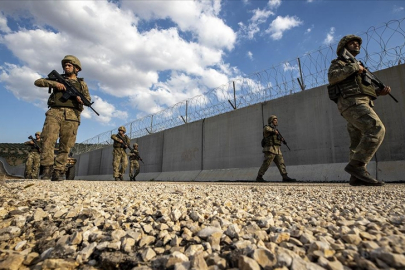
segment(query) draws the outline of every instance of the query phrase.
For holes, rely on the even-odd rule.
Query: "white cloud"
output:
[[[250,51],[249,52],[248,50],[247,55],[250,60],[253,60],[253,53]]]
[[[292,71],[299,70],[299,69],[298,65],[293,65],[293,66],[288,62],[284,63],[283,64],[283,70],[286,71]]]
[[[269,27],[266,31],[266,33],[269,33],[272,39],[276,40],[280,40],[282,37],[284,32],[294,27],[296,27],[302,24],[303,22],[299,20],[299,18],[295,16],[291,16],[293,17],[287,15],[286,17],[279,16],[274,20],[272,22]]]
[[[7,25],[7,18],[2,14],[4,13],[0,12],[0,32],[8,33],[12,31],[11,30]]]
[[[249,22],[248,26],[246,26],[241,22],[239,23],[241,35],[246,37],[249,39],[253,39],[255,35],[256,34],[260,32],[260,25],[266,22],[269,16],[274,15],[274,13],[270,10],[266,9],[260,10],[262,9],[256,9],[252,11],[253,15],[249,20]]]
[[[107,123],[111,122],[111,119],[114,118],[120,119],[120,121],[122,121],[128,119],[128,113],[120,110],[117,110],[114,105],[111,104],[105,101],[97,95],[93,95],[92,99],[92,103],[94,100],[94,104],[92,106],[100,115],[99,117],[95,117],[96,120],[103,123]],[[82,116],[86,118],[91,118],[91,114],[93,114],[93,110],[92,112],[91,109],[85,107],[85,109],[82,113]]]
[[[278,8],[281,4],[281,0],[269,0],[268,5],[269,7],[273,9]]]
[[[394,14],[395,13],[404,11],[405,8],[401,6],[397,6],[395,5],[393,9]]]
[[[323,44],[327,45],[331,44],[334,40],[335,28],[333,27],[331,27],[329,32],[327,33],[326,37],[323,42]]]
[[[28,102],[39,102],[38,95],[31,94],[44,90],[33,86],[33,80],[46,75],[53,69],[61,71],[60,60],[67,54],[73,54],[81,60],[83,70],[79,73],[92,88],[91,95],[96,90],[109,95],[137,102],[129,104],[144,112],[150,113],[202,93],[210,87],[215,87],[228,81],[238,70],[223,64],[224,51],[233,49],[237,34],[217,16],[221,9],[220,1],[121,1],[121,8],[111,2],[96,0],[86,1],[28,2],[24,5],[18,5],[13,1],[6,1],[2,7],[5,15],[0,20],[8,14],[24,16],[30,19],[30,28],[13,29],[0,37],[0,41],[23,63],[23,67],[3,66],[1,80],[15,96]],[[94,106],[124,118],[128,117],[126,112],[118,110],[97,95]],[[19,78],[18,69],[24,76],[28,74],[24,69],[30,70],[32,74],[26,81],[24,86],[16,85],[15,79]],[[157,27],[148,28],[140,26],[140,22],[155,24],[155,19],[167,20],[171,22]],[[41,104],[45,104],[47,97],[47,90],[41,93]],[[104,113],[98,121],[111,121],[111,117]],[[160,77],[161,72],[167,72],[167,77]],[[87,110],[82,115],[87,118]],[[191,37],[185,40],[184,35]]]

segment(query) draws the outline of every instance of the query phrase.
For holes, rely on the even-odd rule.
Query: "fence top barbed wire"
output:
[[[322,85],[327,84],[327,72],[331,62],[336,56],[335,50],[337,42],[321,47],[298,58],[280,63],[277,65],[261,71],[256,72],[245,77],[239,77],[219,87],[212,89],[205,93],[180,102],[171,107],[152,115],[149,115],[126,124],[127,134],[131,139],[141,137],[153,133],[227,112],[254,104],[277,98]],[[392,20],[378,27],[371,27],[365,32],[358,35],[363,39],[362,50],[364,57],[360,59],[370,70],[374,71],[394,66],[405,62],[405,18],[398,20]],[[112,143],[111,136],[117,129],[104,132],[76,145],[73,149],[74,155],[102,148]]]

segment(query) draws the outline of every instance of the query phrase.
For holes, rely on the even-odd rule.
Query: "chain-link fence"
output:
[[[236,78],[228,83],[203,94],[178,103],[171,107],[152,115],[149,115],[126,124],[127,134],[131,139],[140,137],[184,124],[224,113],[239,108],[273,99],[327,84],[327,72],[331,62],[336,56],[337,41],[328,46],[324,46],[315,51],[309,52],[298,58],[281,63],[268,69],[257,72],[242,78]],[[379,27],[371,27],[365,32],[358,35],[363,39],[362,50],[364,57],[359,59],[365,64],[370,71],[374,71],[394,66],[405,62],[405,18],[398,20],[392,20]],[[103,133],[74,146],[73,150],[75,154],[83,153],[104,147],[112,142],[111,135],[117,132],[117,128]]]

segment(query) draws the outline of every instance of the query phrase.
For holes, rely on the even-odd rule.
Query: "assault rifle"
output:
[[[40,153],[41,153],[41,149],[37,143],[36,139],[34,139],[31,135],[27,138],[33,141],[35,147],[39,152]]]
[[[362,62],[357,60],[345,47],[342,51],[341,56],[344,59],[360,65],[364,67],[364,71],[361,75],[363,84],[367,86],[373,84],[380,88],[381,89],[383,89],[387,86],[380,80],[364,66]],[[389,95],[394,101],[398,103],[398,101],[390,92]]]
[[[76,97],[78,96],[82,99],[83,104],[91,109],[99,116],[99,114],[91,105],[95,102],[90,102],[86,97],[71,84],[66,80],[55,70],[52,71],[52,72],[48,74],[48,79],[56,81],[64,85],[66,88],[62,97],[63,100],[65,101],[72,97]]]
[[[278,137],[282,142],[289,150],[290,152],[291,150],[288,145],[286,141],[279,131],[276,127],[277,126],[270,125],[271,128],[275,129],[278,133]]]
[[[135,156],[139,158],[140,161],[144,164],[143,160],[142,159],[138,153],[136,153],[134,148],[133,148],[125,142],[124,138],[122,137],[120,133],[118,133],[117,136],[120,140],[121,138],[122,143],[124,147],[130,149],[131,153],[135,154]]]

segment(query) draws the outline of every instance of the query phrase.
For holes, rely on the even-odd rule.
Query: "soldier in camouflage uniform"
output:
[[[373,84],[369,85],[363,80],[361,75],[365,69],[361,64],[347,61],[340,55],[345,47],[354,57],[359,54],[362,41],[360,37],[353,35],[347,35],[340,40],[336,52],[339,57],[332,61],[328,73],[328,78],[329,82],[328,89],[329,97],[337,103],[338,110],[347,122],[347,128],[350,138],[350,163],[345,167],[345,171],[351,175],[350,181],[350,185],[373,185],[380,186],[385,183],[372,177],[366,169],[366,166],[378,149],[384,139],[385,131],[385,127],[376,113],[373,109],[373,101],[380,95],[388,95],[392,89],[388,86],[383,89],[376,88]]]
[[[72,97],[66,100],[61,99],[66,89],[65,85],[58,82],[46,78],[42,78],[35,81],[35,85],[39,87],[48,87],[51,94],[48,100],[48,105],[49,109],[46,113],[46,117],[42,132],[43,147],[41,157],[41,166],[43,166],[43,174],[42,179],[50,179],[53,181],[63,181],[62,177],[65,171],[69,152],[75,143],[77,134],[78,127],[80,124],[80,115],[83,110],[83,103],[80,97]],[[77,78],[78,72],[82,70],[81,64],[78,58],[72,55],[66,55],[61,63],[65,73],[61,75],[68,81],[90,101],[91,100],[88,87],[82,78]],[[54,158],[54,146],[59,137],[59,150],[57,156]]]
[[[270,166],[271,162],[274,161],[282,177],[282,181],[287,182],[294,182],[297,180],[287,176],[286,168],[281,150],[281,145],[283,138],[279,134],[277,129],[278,121],[277,117],[275,115],[271,115],[268,119],[268,125],[265,126],[263,130],[263,135],[265,142],[263,149],[264,159],[263,163],[260,168],[257,176],[256,181],[262,182],[264,181],[263,176],[267,170]]]
[[[40,137],[41,135],[41,131],[40,133],[39,131],[35,133],[35,139],[37,146],[38,144],[39,149],[36,147],[33,140],[30,140],[23,143],[26,144],[30,146],[31,147],[28,156],[27,160],[25,164],[25,172],[24,174],[27,179],[37,179],[39,174],[40,162],[40,156],[42,145],[42,141]]]
[[[131,181],[135,181],[136,176],[139,174],[140,170],[140,166],[138,161],[141,160],[138,149],[138,144],[136,143],[133,144],[134,152],[129,153],[130,166],[130,170],[129,172]],[[134,171],[135,169],[135,173]]]
[[[118,134],[113,134],[110,138],[114,140],[113,147],[113,176],[115,180],[116,181],[123,180],[123,176],[128,165],[128,159],[127,155],[126,150],[130,144],[130,140],[127,135],[125,135],[126,131],[126,127],[122,126],[118,128]],[[120,139],[118,135],[120,135],[124,140]]]

